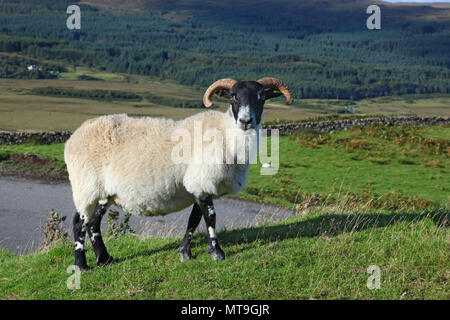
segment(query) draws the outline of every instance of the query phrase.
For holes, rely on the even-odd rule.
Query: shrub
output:
[[[43,245],[44,249],[50,248],[54,246],[58,245],[67,240],[67,232],[64,231],[63,223],[67,217],[65,216],[60,217],[58,213],[51,208],[50,214],[50,218],[46,222],[44,229],[44,241]]]
[[[116,210],[110,210],[107,215],[107,224],[108,226],[105,234],[108,236],[116,238],[122,235],[124,235],[128,233],[134,233],[134,230],[130,227],[129,222],[131,215],[130,213],[126,213],[123,222],[119,222],[119,212]]]

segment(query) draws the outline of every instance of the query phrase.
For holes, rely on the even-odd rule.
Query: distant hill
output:
[[[279,77],[286,81],[296,96],[302,98],[323,98],[356,99],[394,94],[419,93],[450,93],[450,8],[440,8],[436,5],[404,5],[376,2],[382,9],[382,30],[370,30],[366,29],[367,7],[373,1],[289,0],[205,0],[91,0],[87,2],[42,0],[38,2],[31,0],[0,0],[0,52],[91,67],[114,72],[132,73],[176,80],[187,85],[205,86],[220,77],[233,77],[239,79],[253,79],[268,75]],[[69,31],[65,26],[67,5],[79,3],[82,13],[82,29]],[[15,77],[19,72],[11,72],[8,63],[0,69],[0,77]]]

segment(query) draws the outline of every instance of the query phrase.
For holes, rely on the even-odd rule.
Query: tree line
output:
[[[53,5],[54,1],[46,0],[39,10],[39,15],[27,11],[29,0],[17,0],[13,3],[4,0],[0,0],[0,8],[8,8],[8,12],[0,11],[0,51],[69,64],[82,65],[108,71],[152,76],[176,80],[183,84],[204,87],[220,77],[232,77],[238,79],[257,79],[264,76],[273,76],[284,80],[298,98],[324,98],[357,99],[395,94],[422,93],[450,93],[450,32],[443,21],[418,22],[405,17],[397,18],[395,23],[375,32],[363,28],[360,15],[345,12],[339,13],[331,19],[318,9],[289,16],[265,13],[239,13],[220,10],[207,14],[197,13],[191,18],[176,22],[166,19],[162,13],[131,14],[127,13],[112,15],[93,8],[82,12],[82,30],[70,31],[65,28],[66,12],[59,9],[65,2]],[[11,66],[18,62],[12,58],[0,66],[0,77],[22,77],[21,72],[11,72],[4,64]]]

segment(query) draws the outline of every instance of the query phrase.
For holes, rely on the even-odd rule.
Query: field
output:
[[[180,119],[201,111],[202,109],[174,107],[185,102],[200,106],[205,88],[180,85],[172,81],[120,74],[105,73],[96,73],[89,69],[78,69],[77,72],[67,72],[59,79],[32,80],[0,79],[0,130],[46,131],[51,130],[74,130],[85,120],[104,114],[121,113],[137,116],[150,116]],[[352,102],[346,100],[328,99],[298,99],[290,106],[286,106],[280,98],[268,102],[265,107],[264,122],[283,121],[295,121],[328,114],[345,113],[351,103],[356,114],[407,115],[427,116],[432,115],[449,116],[450,94],[428,94],[426,95],[408,95],[368,99]],[[35,93],[38,88],[44,89],[48,88],[90,92],[94,90],[107,91],[113,90],[143,96],[142,101],[118,99],[94,99],[74,97],[62,97]],[[219,110],[226,111],[227,103],[223,100],[216,100]],[[102,80],[76,80],[81,75],[88,75]]]
[[[376,214],[354,209],[333,207],[304,216],[296,216],[281,223],[255,228],[220,232],[218,236],[228,257],[222,262],[212,261],[207,253],[203,236],[194,236],[193,251],[195,259],[181,264],[176,249],[181,239],[144,239],[131,235],[108,239],[106,243],[112,255],[122,260],[118,263],[102,268],[97,268],[81,275],[79,290],[69,290],[65,285],[70,274],[66,273],[67,267],[73,263],[73,248],[66,242],[48,251],[20,256],[0,250],[0,299],[7,299],[449,299],[448,211],[427,211],[419,213],[403,213],[381,212]],[[367,283],[370,275],[366,270],[373,265],[380,267],[380,289],[368,289]],[[94,266],[95,260],[92,250],[88,250],[88,263]]]
[[[369,127],[362,129],[356,129],[328,134],[301,133],[290,137],[280,137],[280,170],[276,176],[260,176],[258,167],[252,167],[247,187],[241,196],[256,200],[269,202],[283,206],[292,207],[302,203],[315,202],[325,203],[334,202],[345,198],[350,202],[354,201],[376,208],[400,209],[405,206],[423,208],[432,203],[444,205],[450,203],[450,179],[448,151],[450,136],[450,127],[430,127],[426,128],[414,127]]]
[[[279,172],[273,176],[260,175],[261,163],[253,165],[250,170],[247,186],[238,196],[238,198],[270,203],[288,208],[303,210],[303,206],[335,204],[344,201],[379,209],[402,210],[419,210],[435,207],[447,207],[450,202],[450,160],[448,156],[450,137],[450,130],[449,126],[431,127],[401,126],[399,127],[371,127],[325,134],[319,134],[311,132],[299,132],[295,135],[279,138]],[[22,153],[34,154],[54,161],[57,168],[64,168],[64,144],[40,145],[30,144],[28,145],[0,145],[0,158],[9,163],[8,154],[15,153]],[[33,169],[26,166],[24,170]]]

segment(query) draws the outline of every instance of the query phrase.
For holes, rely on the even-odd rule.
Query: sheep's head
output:
[[[209,107],[213,104],[211,99],[214,94],[229,99],[231,104],[230,108],[237,126],[243,130],[254,128],[262,121],[263,108],[265,101],[271,98],[277,97],[283,94],[285,95],[287,104],[292,104],[292,97],[288,89],[281,80],[274,78],[263,78],[257,81],[238,81],[231,79],[222,79],[215,82],[207,89],[204,95],[203,102],[206,107]]]

